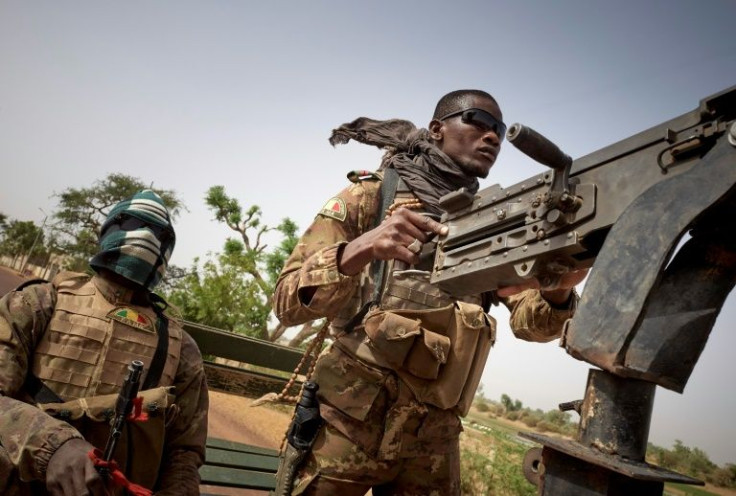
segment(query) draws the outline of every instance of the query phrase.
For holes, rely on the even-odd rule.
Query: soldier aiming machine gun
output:
[[[436,249],[431,281],[453,295],[475,294],[537,278],[543,287],[552,288],[565,271],[592,267],[576,316],[567,323],[561,342],[569,354],[601,368],[590,370],[584,401],[570,403],[582,415],[575,442],[531,434],[522,434],[545,447],[530,451],[525,462],[526,477],[539,486],[541,495],[605,495],[662,494],[664,481],[699,484],[703,482],[650,465],[644,462],[656,384],[682,393],[726,297],[736,281],[736,121],[736,86],[702,100],[697,109],[574,161],[537,132],[516,123],[509,128],[508,141],[551,170],[505,189],[496,184],[472,195],[462,190],[443,197],[440,203],[446,212],[441,219],[450,232],[429,249]],[[687,232],[691,238],[677,249]]]

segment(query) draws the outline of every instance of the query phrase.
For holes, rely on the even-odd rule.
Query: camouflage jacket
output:
[[[33,364],[34,352],[54,314],[57,297],[55,287],[50,283],[31,284],[20,291],[12,291],[0,299],[0,479],[4,470],[14,470],[20,480],[27,482],[40,481],[42,488],[48,462],[58,447],[68,440],[84,436],[67,422],[51,417],[32,404],[24,388],[27,374]],[[162,460],[155,489],[157,495],[199,495],[199,467],[203,464],[207,429],[208,393],[200,353],[194,340],[182,331],[182,342],[178,364],[173,382],[177,414],[166,427]],[[99,292],[107,301],[126,304],[135,309],[132,292],[117,287],[111,282],[94,276]],[[178,325],[175,320],[170,320],[169,325]],[[12,467],[5,466],[9,459]]]
[[[373,292],[368,265],[361,274],[352,277],[341,274],[337,266],[337,254],[343,245],[355,239],[373,227],[379,206],[380,179],[370,179],[354,183],[329,200],[303,235],[286,263],[277,283],[274,298],[274,310],[277,317],[284,325],[297,325],[317,318],[340,319],[343,307],[359,308]],[[528,290],[502,300],[511,312],[510,325],[516,337],[529,341],[546,342],[558,338],[565,320],[571,317],[577,295],[573,295],[570,306],[563,308],[555,308],[546,301],[537,290]],[[303,300],[303,288],[317,288],[308,304]]]

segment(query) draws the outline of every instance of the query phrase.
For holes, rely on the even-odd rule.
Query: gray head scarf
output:
[[[362,117],[349,123],[345,123],[333,131],[329,140],[332,145],[345,144],[351,139],[366,144],[372,145],[390,151],[382,163],[382,168],[393,167],[416,196],[421,200],[428,211],[434,213],[442,213],[439,203],[439,198],[464,186],[471,194],[477,192],[479,185],[477,178],[469,176],[448,156],[432,143],[427,129],[419,128],[409,121],[397,119],[380,121]]]

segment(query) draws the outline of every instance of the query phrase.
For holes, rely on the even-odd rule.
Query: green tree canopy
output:
[[[228,196],[223,186],[213,186],[207,191],[205,202],[214,215],[215,220],[224,224],[232,231],[238,234],[238,238],[227,238],[222,252],[201,264],[196,260],[188,274],[172,285],[168,293],[169,299],[180,308],[185,319],[275,342],[287,328],[277,323],[274,328],[269,328],[274,288],[285,261],[297,243],[297,225],[287,217],[277,227],[270,227],[262,222],[262,212],[259,206],[254,205],[244,209],[236,198]],[[264,239],[268,232],[280,234],[280,240],[274,249],[268,251]],[[310,324],[306,327],[309,331],[301,340],[314,333]],[[292,346],[299,343],[292,341]]]
[[[44,235],[40,227],[36,225],[33,221],[25,221],[11,220],[4,226],[2,241],[0,241],[0,253],[14,257],[29,254],[31,247],[35,250],[34,243],[39,247],[43,247],[43,241]]]

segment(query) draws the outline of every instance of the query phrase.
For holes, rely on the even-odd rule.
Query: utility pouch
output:
[[[403,365],[409,352],[412,348],[415,340],[422,332],[419,318],[411,319],[392,312],[377,311],[367,316],[364,322],[364,328],[367,335],[370,339],[373,347],[390,366],[397,369]]]
[[[153,487],[157,480],[160,460],[163,454],[166,426],[178,415],[179,409],[174,402],[173,387],[169,386],[140,391],[138,396],[143,398],[141,408],[146,417],[145,421],[129,421],[125,423],[124,432],[129,432],[120,437],[113,457],[131,481],[146,487]],[[118,394],[109,394],[57,403],[37,404],[39,408],[51,416],[69,423],[81,432],[84,438],[100,450],[104,449],[110,430],[110,422],[114,414]],[[135,456],[127,456],[131,452]]]
[[[380,310],[369,313],[364,322],[364,329],[370,340],[370,346],[409,386],[419,401],[445,409],[453,409],[462,416],[467,414],[480,380],[490,349],[495,341],[495,323],[479,305],[462,302],[456,302],[450,305],[436,309],[408,310]]]

